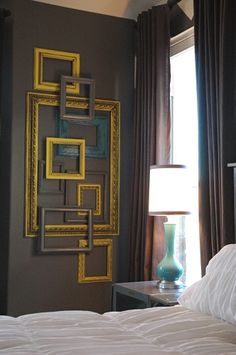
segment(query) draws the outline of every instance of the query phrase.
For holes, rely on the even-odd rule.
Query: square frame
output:
[[[94,239],[93,242],[93,246],[96,247],[104,247],[104,245],[107,249],[107,260],[106,267],[107,265],[106,275],[102,275],[86,276],[86,253],[80,253],[78,259],[79,257],[78,266],[78,282],[81,283],[102,282],[111,282],[112,280],[112,248],[113,244],[112,243],[112,239]],[[82,248],[87,246],[87,240],[80,240],[79,243],[79,247]]]
[[[85,179],[85,140],[83,139],[60,138],[56,137],[46,137],[46,179],[53,179],[76,180],[81,180]],[[78,155],[79,159],[79,172],[77,173],[63,173],[53,172],[53,145],[56,145],[54,144],[65,145],[71,145],[75,146],[76,145],[80,147],[80,154]]]
[[[94,119],[94,110],[95,90],[95,80],[91,79],[78,77],[70,76],[66,76],[62,75],[61,78],[60,99],[60,119],[65,120],[90,120]],[[88,108],[88,115],[84,115],[68,114],[66,112],[66,92],[67,84],[68,82],[72,83],[76,83],[78,85],[88,85],[89,87]]]
[[[43,81],[43,62],[45,58],[61,60],[62,61],[67,61],[71,62],[72,66],[72,73],[71,73],[73,77],[78,77],[80,74],[80,54],[78,53],[68,52],[56,50],[40,48],[34,48],[34,89],[38,90],[54,92],[60,92],[60,83],[55,82]],[[79,87],[78,83],[71,85],[67,85],[66,90],[69,93],[75,94],[79,94]]]
[[[59,107],[59,95],[44,93],[27,92],[27,109],[26,124],[25,163],[25,237],[37,237],[39,228],[38,219],[38,173],[39,145],[38,147],[39,123],[40,117],[39,112],[41,106],[52,107]],[[119,212],[120,198],[119,194],[120,188],[120,103],[117,101],[103,100],[95,99],[95,110],[108,112],[110,124],[109,143],[110,155],[109,153],[110,170],[109,187],[107,191],[109,194],[109,217],[107,223],[98,223],[94,224],[94,236],[115,235],[119,235]],[[46,236],[86,236],[86,232],[87,226],[82,224],[65,224],[63,225],[45,225]],[[67,97],[67,106],[70,107],[86,108],[88,104],[87,99],[76,97]]]

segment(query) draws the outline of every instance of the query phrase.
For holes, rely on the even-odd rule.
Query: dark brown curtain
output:
[[[236,102],[235,98],[236,88],[236,43],[235,39],[236,33],[236,0],[194,0],[195,36],[196,62],[199,118],[199,171],[200,183],[199,187],[200,233],[202,268],[203,273],[210,258],[214,255],[226,244],[235,242],[233,224],[233,200],[232,171],[227,167],[227,163],[236,161],[236,113]]]
[[[148,205],[149,173],[150,165],[160,163],[158,164],[169,162],[170,140],[170,131],[169,94],[170,76],[169,53],[170,38],[169,29],[169,9],[167,5],[154,7],[150,10],[139,15],[137,23],[137,66],[134,135],[135,146],[134,147],[134,157],[132,193],[130,241],[130,265],[129,276],[130,280],[134,281],[150,279],[152,274],[152,260],[158,257],[157,252],[161,249],[163,236],[158,236],[158,233],[162,234],[163,230],[162,221],[159,217],[148,217]],[[158,262],[154,261],[154,265]],[[160,243],[158,248],[157,243]]]

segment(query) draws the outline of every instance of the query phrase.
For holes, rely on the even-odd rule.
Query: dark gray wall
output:
[[[1,271],[1,279],[9,280],[6,294],[6,284],[1,286],[3,292],[1,307],[1,312],[15,315],[32,312],[66,309],[87,309],[103,312],[109,309],[111,296],[111,283],[77,284],[77,269],[78,261],[76,256],[42,256],[34,255],[34,240],[24,237],[24,178],[25,170],[24,161],[25,129],[25,100],[26,92],[33,89],[33,48],[38,47],[69,51],[79,52],[81,57],[81,76],[94,78],[96,82],[96,98],[120,100],[121,104],[121,169],[120,192],[121,197],[120,216],[120,237],[114,237],[114,280],[123,280],[127,278],[129,207],[130,176],[132,137],[133,99],[134,45],[135,21],[128,20],[78,11],[39,3],[28,0],[10,0],[3,5],[12,10],[12,15],[8,22],[8,38],[5,49],[4,71],[9,71],[9,77],[3,79],[3,85],[8,84],[6,92],[5,121],[4,156],[1,154],[1,166],[4,166],[4,175],[0,177],[6,186],[2,190],[1,215],[5,208],[5,225],[0,225],[1,237],[5,240],[4,249],[1,253],[8,256],[9,260]]]
[[[0,96],[0,163],[4,168],[0,169],[0,198],[1,202],[0,223],[0,304],[2,310],[6,310],[7,304],[8,273],[9,255],[8,251],[9,249],[9,222],[10,200],[10,185],[9,181],[10,171],[10,166],[11,148],[10,144],[11,128],[12,98],[11,99],[12,85],[12,75],[11,71],[12,59],[12,21],[9,17],[1,20],[0,38],[1,36],[0,69],[0,83],[1,87]],[[7,8],[10,2],[2,0],[1,3],[1,8]]]

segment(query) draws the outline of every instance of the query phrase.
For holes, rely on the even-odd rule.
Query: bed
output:
[[[0,354],[23,355],[31,354],[52,355],[69,354],[73,355],[128,354],[138,355],[181,354],[236,354],[236,245],[230,245],[225,247],[212,259],[208,265],[206,274],[200,281],[186,289],[179,300],[180,305],[172,307],[160,308],[153,308],[104,313],[103,315],[88,311],[61,311],[24,315],[16,318],[7,316],[0,316]]]

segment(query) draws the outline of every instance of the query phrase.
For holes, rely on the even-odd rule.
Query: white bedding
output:
[[[111,312],[101,315],[87,311],[69,311],[45,313],[26,315],[16,318],[5,316],[0,316],[0,354],[22,355],[35,354],[59,355],[66,354],[74,355],[127,354],[131,355],[192,354],[209,354],[213,355],[236,354],[236,326],[213,318],[207,315],[189,310],[179,306],[165,308],[152,308],[141,310],[132,310],[120,312]]]

